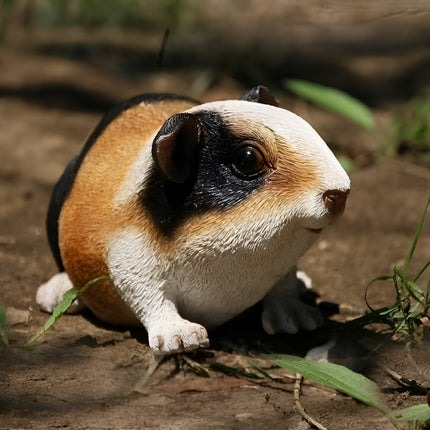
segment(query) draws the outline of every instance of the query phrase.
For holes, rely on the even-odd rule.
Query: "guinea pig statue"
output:
[[[106,114],[79,153],[68,166],[54,189],[47,219],[48,238],[60,272],[39,288],[36,299],[42,309],[49,312],[60,302],[65,291],[73,287],[80,288],[93,279],[102,276],[110,277],[92,285],[80,297],[94,314],[103,321],[117,325],[142,325],[147,329],[150,347],[157,353],[172,353],[209,346],[207,330],[219,326],[263,299],[262,327],[269,333],[285,332],[294,333],[300,328],[315,329],[320,317],[317,310],[299,301],[296,263],[316,239],[322,230],[343,212],[351,181],[326,144],[308,123],[294,114],[279,107],[276,98],[263,86],[248,91],[240,100],[219,101],[201,104],[190,98],[165,94],[143,95],[126,101]]]

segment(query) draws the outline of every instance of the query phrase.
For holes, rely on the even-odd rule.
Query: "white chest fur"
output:
[[[191,236],[178,242],[174,256],[167,257],[161,253],[136,230],[126,229],[119,232],[110,242],[108,256],[108,266],[120,294],[145,325],[148,318],[153,313],[151,309],[158,310],[166,300],[185,318],[212,328],[237,315],[263,298],[297,261],[310,246],[315,239],[315,235],[305,231],[302,226],[290,222],[281,230],[274,229],[270,222],[263,219],[245,225],[221,226],[214,226],[203,235]]]
[[[314,234],[303,235],[303,229],[294,225],[290,225],[273,236],[265,234],[261,222],[249,225],[229,227],[221,226],[214,228],[203,237],[196,239],[190,238],[180,247],[181,251],[173,265],[171,277],[178,290],[177,302],[179,310],[183,316],[211,328],[219,325],[242,312],[263,298],[297,261],[300,256],[307,250],[314,240]]]

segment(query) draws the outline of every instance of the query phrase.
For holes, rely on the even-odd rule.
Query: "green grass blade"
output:
[[[152,361],[144,375],[137,381],[134,387],[136,391],[140,389],[142,386],[146,384],[149,379],[155,371],[159,366],[166,356],[167,355],[161,354],[155,354]]]
[[[351,329],[364,326],[370,324],[378,322],[382,322],[388,324],[387,316],[391,316],[396,309],[397,309],[397,305],[391,305],[386,307],[375,310],[371,312],[360,317],[358,317],[343,324],[343,329],[351,330]]]
[[[389,281],[387,280],[393,281],[393,276],[380,276],[375,278],[367,285],[364,295],[364,299],[365,301],[367,306],[371,312],[375,312],[375,311],[371,306],[367,298],[369,289],[375,282],[382,281]]]
[[[426,404],[420,404],[414,406],[403,409],[398,411],[394,411],[390,413],[390,417],[398,420],[417,421],[430,421],[430,406]]]
[[[265,378],[265,374],[261,374],[261,375],[234,368],[235,367],[228,366],[221,363],[212,363],[211,368],[217,371],[224,373],[225,375],[237,377],[243,377],[253,379],[261,379]]]
[[[426,294],[417,284],[413,282],[408,282],[409,287],[411,296],[415,298],[416,302],[418,302],[421,306],[426,307],[427,303],[425,299],[426,295]],[[414,293],[412,293],[413,290]]]
[[[415,300],[421,302],[422,298],[421,296],[421,298],[417,296],[416,292],[421,295],[423,296],[424,294],[422,290],[414,283],[408,281],[405,275],[405,273],[401,272],[395,265],[393,268],[394,273],[397,275],[401,282],[402,291],[406,295],[404,298],[402,294],[402,301],[410,297],[411,297]]]
[[[275,378],[271,375],[265,370],[260,366],[256,364],[257,363],[251,361],[250,364],[262,375],[266,378],[269,379],[273,379]]]
[[[414,291],[420,295],[420,296],[424,296],[424,292],[415,282],[411,281],[409,281],[408,284],[410,289]]]
[[[403,271],[406,275],[408,272],[409,266],[415,250],[421,233],[430,202],[430,197],[429,197],[426,204],[418,226],[414,236],[412,244],[406,259]]]
[[[6,313],[4,305],[0,306],[0,335],[3,342],[6,346],[9,346],[9,341],[7,332]]]
[[[315,362],[311,360],[299,357],[288,355],[265,355],[265,357],[279,366],[301,374],[305,378],[309,379],[335,389],[348,395],[368,405],[372,406],[385,413],[389,411],[376,384],[359,373],[354,372],[343,366],[325,362]]]
[[[312,102],[319,106],[329,110],[346,118],[371,131],[376,130],[376,125],[371,110],[360,101],[342,91],[332,88],[306,81],[288,79],[284,81],[285,87],[299,96]]]
[[[418,280],[421,276],[426,270],[430,265],[430,260],[428,260],[421,270],[418,273],[415,277],[414,276],[413,282],[417,282]]]
[[[47,321],[42,329],[32,338],[23,346],[29,348],[35,345],[35,342],[66,312],[73,302],[91,286],[95,283],[102,280],[110,280],[110,278],[106,276],[102,276],[94,279],[88,282],[85,286],[80,289],[72,288],[66,292],[63,296],[63,300],[55,307],[51,316]]]

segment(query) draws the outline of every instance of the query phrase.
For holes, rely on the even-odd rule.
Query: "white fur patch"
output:
[[[174,282],[178,287],[178,306],[183,315],[208,327],[217,326],[242,312],[262,299],[296,262],[315,240],[315,235],[306,232],[304,228],[291,224],[279,232],[270,221],[278,221],[267,216],[260,219],[248,220],[231,225],[215,227],[202,234],[185,238],[178,250],[173,272]]]
[[[329,352],[336,344],[336,338],[334,335],[329,341],[322,345],[311,349],[307,352],[306,357],[307,358],[314,361],[321,362],[329,362]]]
[[[176,304],[178,287],[170,282],[170,274],[169,263],[154,249],[154,245],[145,240],[137,230],[125,229],[117,234],[111,241],[108,249],[108,265],[112,278],[121,297],[126,302],[148,331],[149,343],[151,348],[158,353],[169,353],[209,346],[209,341],[206,330],[203,326],[186,320],[179,315]]]
[[[138,156],[137,160],[127,174],[115,198],[114,204],[116,208],[129,204],[135,201],[139,192],[142,188],[143,180],[147,177],[153,161],[152,158],[152,143],[155,133],[142,147]]]
[[[41,310],[50,313],[52,313],[55,307],[62,301],[64,293],[74,287],[67,273],[62,272],[55,275],[47,282],[39,287],[36,294],[36,300]],[[78,299],[70,306],[67,312],[70,313],[75,313],[80,311],[85,308],[85,305]]]

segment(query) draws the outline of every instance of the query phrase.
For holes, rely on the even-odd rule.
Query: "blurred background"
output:
[[[188,95],[204,101],[237,97],[254,85],[263,84],[269,87],[281,101],[283,106],[305,117],[319,132],[349,169],[368,165],[388,157],[399,156],[426,166],[430,166],[430,1],[368,0],[357,1],[291,0],[205,0],[0,0],[0,97],[32,103],[34,109],[52,109],[100,114],[116,102],[143,92],[172,92]],[[340,90],[363,103],[375,124],[367,127],[315,99],[315,93],[307,97],[293,90],[289,80],[300,80]]]
[[[332,228],[326,229],[313,247],[300,262],[300,266],[313,280],[322,301],[339,307],[338,322],[361,316],[368,310],[364,299],[375,309],[395,303],[395,289],[391,283],[378,283],[367,290],[370,280],[403,266],[430,190],[430,0],[4,0],[0,2],[0,305],[6,306],[9,337],[13,345],[25,343],[47,321],[35,302],[36,288],[57,272],[44,234],[46,213],[54,184],[107,109],[121,100],[146,92],[174,92],[207,101],[240,97],[247,89],[262,83],[271,89],[284,107],[302,116],[318,131],[350,173],[353,184],[344,217]],[[146,372],[148,348],[134,335],[123,335],[92,323],[91,317],[62,316],[40,355],[26,354],[22,362],[0,364],[0,380],[6,381],[0,391],[0,418],[5,428],[62,428],[78,423],[84,428],[138,428],[171,428],[172,419],[184,419],[182,428],[226,428],[303,428],[304,422],[292,409],[292,394],[277,389],[216,391],[207,393],[176,391],[181,383],[176,381],[165,397],[156,390],[140,399],[129,394],[139,372]],[[355,430],[384,427],[380,417],[340,396],[308,389],[306,404],[328,427]],[[419,353],[390,345],[378,349],[379,361],[420,387],[429,387],[429,348]],[[386,376],[376,379],[395,409],[423,401],[405,386],[393,388],[393,382]],[[408,272],[417,273],[428,264],[430,253],[430,224],[427,220]],[[287,338],[286,347],[297,351],[297,339]],[[428,269],[420,279],[423,291],[428,285]],[[238,335],[237,340],[257,340],[253,331],[250,337]]]

